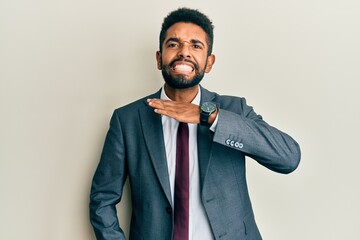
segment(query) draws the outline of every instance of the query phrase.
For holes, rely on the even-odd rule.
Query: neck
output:
[[[164,89],[166,94],[171,100],[175,101],[191,103],[198,93],[199,89],[198,85],[195,86],[190,88],[182,89],[177,89],[173,88],[166,84],[165,85]]]

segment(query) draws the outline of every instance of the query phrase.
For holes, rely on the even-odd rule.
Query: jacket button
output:
[[[166,210],[167,213],[170,214],[172,213],[172,208],[171,207],[167,207]]]
[[[235,142],[235,147],[237,148],[241,148],[239,149],[243,148],[243,143]]]

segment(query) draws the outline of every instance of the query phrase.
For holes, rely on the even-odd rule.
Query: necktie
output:
[[[174,240],[188,240],[189,230],[189,131],[187,123],[180,122],[178,127],[176,149],[176,167],[175,178],[174,211]]]

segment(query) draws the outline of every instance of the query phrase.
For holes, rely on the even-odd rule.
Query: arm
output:
[[[282,173],[290,173],[296,169],[300,160],[300,149],[298,143],[288,135],[271,126],[264,121],[261,116],[256,114],[251,107],[246,105],[245,99],[236,98],[235,102],[232,106],[240,106],[240,110],[239,108],[233,111],[233,109],[229,110],[220,109],[219,111],[218,120],[214,137],[214,141],[218,143],[238,150],[243,152],[248,156],[254,159],[266,167],[274,171]]]
[[[256,160],[261,164],[274,171],[282,173],[290,173],[296,169],[300,160],[300,149],[298,143],[288,135],[269,125],[263,120],[261,116],[256,114],[251,107],[247,106],[244,98],[232,97],[223,97],[221,101],[219,110],[210,117],[209,122],[212,125],[216,119],[215,126],[210,127],[212,131],[215,130],[214,141],[218,143],[238,150],[243,152],[248,156]],[[156,99],[149,99],[148,102],[150,106],[154,108],[156,113],[168,116],[182,122],[193,123],[199,123],[200,117],[200,111],[198,106],[190,103],[186,103]]]
[[[123,190],[123,186],[127,176],[124,145],[121,126],[117,115],[115,111],[110,121],[110,127],[106,137],[104,146],[100,161],[95,173],[92,183],[90,198],[90,220],[95,232],[97,239],[104,240],[109,239],[126,239],[123,232],[119,225],[116,209],[116,204],[120,202]]]

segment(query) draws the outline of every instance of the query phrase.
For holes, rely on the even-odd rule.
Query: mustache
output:
[[[169,63],[168,67],[171,68],[172,68],[175,62],[182,61],[191,63],[194,67],[194,68],[197,72],[199,69],[198,65],[194,62],[188,59],[182,58],[178,58],[176,59],[175,59]]]

